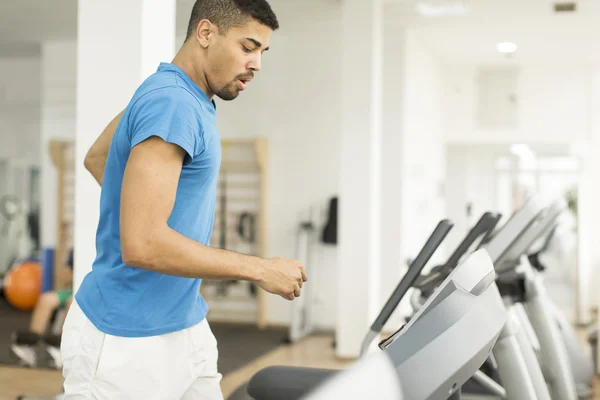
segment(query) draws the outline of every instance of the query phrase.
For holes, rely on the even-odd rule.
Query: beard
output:
[[[222,100],[229,101],[233,100],[238,97],[241,90],[239,87],[238,80],[246,81],[251,80],[254,76],[254,72],[249,72],[251,73],[243,74],[238,76],[231,82],[223,87],[219,90],[215,92],[215,95],[222,99]]]
[[[234,81],[225,86],[216,92],[215,95],[219,97],[221,99],[225,101],[229,101],[233,100],[238,97],[240,91],[237,86],[237,81]]]

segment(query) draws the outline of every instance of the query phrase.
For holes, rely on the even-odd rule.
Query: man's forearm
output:
[[[123,239],[123,260],[126,265],[145,269],[165,274],[185,277],[220,280],[244,280],[257,282],[261,280],[265,260],[261,258],[206,246],[181,234],[167,226],[158,231],[147,235],[145,243],[140,241],[134,246],[128,246],[127,242]]]
[[[115,116],[105,128],[101,134],[94,143],[87,153],[84,161],[84,165],[93,176],[96,181],[102,186],[105,166],[110,146],[123,113],[122,111],[116,116]]]

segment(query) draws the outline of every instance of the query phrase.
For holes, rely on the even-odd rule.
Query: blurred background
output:
[[[600,57],[598,49],[600,2],[593,0],[554,1],[548,0],[389,0],[270,0],[281,24],[253,84],[234,102],[215,101],[224,151],[212,245],[262,256],[281,256],[305,260],[309,270],[311,329],[337,340],[330,357],[354,357],[360,333],[342,315],[356,310],[356,293],[369,293],[371,308],[379,309],[439,220],[449,218],[456,226],[434,258],[439,261],[448,255],[484,211],[498,211],[505,220],[532,195],[565,200],[569,205],[544,247],[545,279],[550,294],[572,325],[585,329],[596,321],[596,305],[600,303],[600,242],[595,233],[600,221]],[[84,154],[111,119],[126,106],[136,87],[164,61],[169,63],[184,39],[193,0],[3,0],[0,4],[0,281],[3,288],[0,315],[0,399],[12,399],[20,393],[47,394],[61,391],[60,361],[52,351],[31,353],[15,340],[15,332],[33,329],[33,311],[45,292],[56,293],[47,302],[43,329],[58,336],[71,295],[93,263],[100,188],[83,166]],[[290,342],[291,329],[301,312],[288,302],[243,282],[205,282],[201,290],[211,309],[209,316],[220,344],[225,383],[245,366]],[[405,303],[387,324],[395,331],[410,309]],[[359,307],[357,320],[366,327],[371,313]]]

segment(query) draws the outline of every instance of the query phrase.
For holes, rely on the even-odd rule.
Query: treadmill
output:
[[[380,331],[394,311],[406,292],[407,292],[454,225],[449,220],[442,220],[438,224],[415,259],[412,263],[408,271],[397,286],[378,316],[373,326],[378,326]],[[304,393],[307,389],[313,387],[330,374],[334,372],[333,370],[323,370],[310,368],[306,370],[299,380],[289,383],[293,386],[297,386],[300,394]],[[245,383],[229,396],[227,400],[250,400],[255,398],[248,395],[248,383]],[[375,338],[370,331],[363,343],[368,343],[367,348]],[[286,399],[298,398],[296,397],[290,397],[289,390]],[[279,367],[284,369],[287,367]]]
[[[401,383],[391,358],[385,352],[381,352],[371,357],[361,359],[350,368],[338,373],[327,380],[313,391],[303,398],[307,400],[357,399],[383,399],[404,400]]]
[[[401,381],[404,395],[409,399],[445,399],[460,395],[460,388],[479,368],[487,358],[506,320],[506,312],[494,282],[495,275],[490,258],[483,249],[470,256],[446,278],[438,290],[407,324],[379,345],[380,349],[389,356]],[[268,367],[257,373],[248,384],[245,397],[230,397],[230,399],[280,400],[301,398],[318,385],[340,373],[334,370],[288,367]],[[383,326],[403,296],[415,282],[425,265],[451,228],[451,224],[444,219],[438,226],[384,307],[364,342],[369,344],[374,332]],[[362,359],[372,357],[363,351]],[[467,343],[463,343],[466,336],[471,337]],[[431,364],[436,364],[436,368],[431,371]],[[363,344],[363,349],[370,347]]]
[[[520,237],[503,253],[499,256],[495,263],[499,289],[508,305],[518,310],[516,316],[520,322],[521,326],[533,333],[529,335],[528,339],[539,348],[539,358],[535,359],[541,364],[541,368],[550,396],[554,400],[578,400],[578,394],[566,344],[567,332],[561,333],[557,311],[547,293],[540,274],[531,264],[528,255],[528,251],[537,240],[550,233],[557,219],[567,206],[563,200],[558,200],[546,207]],[[532,358],[527,364],[534,363]]]
[[[517,400],[576,400],[575,385],[565,348],[556,319],[551,315],[554,311],[539,277],[531,266],[526,253],[533,243],[551,228],[564,206],[560,201],[547,207],[538,197],[531,197],[521,209],[514,213],[507,223],[486,242],[482,247],[487,250],[494,264],[496,273],[496,281],[509,315],[507,322],[494,348],[491,359],[496,373],[492,378],[480,372],[472,379],[483,385],[487,390],[486,394],[502,399]],[[536,354],[535,348],[540,348],[540,355]]]
[[[422,251],[412,264],[373,324],[364,339],[361,348],[361,355],[365,354],[373,342],[381,333],[385,325],[410,287],[415,288],[427,298],[429,298],[435,289],[442,283],[458,264],[460,260],[465,254],[470,254],[469,249],[476,247],[486,239],[491,233],[500,219],[502,215],[490,212],[486,212],[470,230],[466,236],[444,264],[433,267],[427,276],[420,274],[433,253],[425,260],[420,260],[419,257],[424,256]]]
[[[456,267],[440,286],[436,292],[406,326],[379,345],[383,352],[372,356],[366,356],[348,370],[334,375],[302,399],[310,400],[365,398],[398,400],[407,399],[460,399],[461,392],[458,383],[463,382],[472,374],[489,354],[507,319],[506,309],[502,305],[497,288],[494,284],[495,275],[493,265],[485,250],[477,250]],[[390,363],[400,380],[394,380],[390,375]],[[473,343],[462,343],[466,334]],[[380,393],[384,386],[393,392]],[[439,329],[443,324],[447,329]],[[396,394],[399,387],[402,393]]]

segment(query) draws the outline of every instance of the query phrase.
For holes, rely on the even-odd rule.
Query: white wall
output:
[[[442,72],[444,68],[429,49],[423,43],[416,34],[409,31],[407,37],[406,74],[404,78],[406,84],[404,92],[404,119],[402,135],[403,141],[402,157],[404,161],[404,170],[402,178],[403,206],[402,223],[403,233],[403,258],[414,258],[440,219],[446,218],[446,211],[444,193],[445,167],[446,162],[445,147],[445,137],[443,129],[445,124],[442,99],[443,76]],[[443,254],[443,250],[436,254],[436,259]]]
[[[39,164],[39,150],[38,143],[40,132],[40,83],[41,79],[40,68],[40,56],[18,58],[0,58],[0,157],[15,160],[23,160],[36,165]]]
[[[397,210],[384,206],[383,218],[388,227],[389,233],[394,233],[390,221],[399,231],[394,236],[400,239],[396,246],[397,250],[395,257],[384,258],[383,294],[386,301],[407,269],[407,260],[415,258],[439,222],[447,217],[444,194],[445,166],[445,139],[443,131],[444,117],[442,110],[442,76],[443,66],[417,34],[409,29],[401,33],[398,27],[389,26],[386,31],[388,43],[386,47],[386,67],[392,70],[386,72],[384,85],[387,101],[396,105],[398,115],[394,116],[394,110],[387,107],[384,116],[386,135],[397,135],[399,146],[391,146],[391,151],[398,151],[392,155],[388,148],[386,163],[392,163],[391,157],[399,162],[395,176],[384,171],[384,194],[398,200]],[[411,313],[408,295],[401,303],[386,325],[386,330],[396,330],[403,323],[402,318]],[[445,258],[447,245],[445,240],[427,266],[426,270]],[[396,48],[396,56],[391,56],[394,44]]]
[[[246,91],[233,102],[218,101],[217,110],[220,133],[226,138],[266,136],[270,141],[268,255],[296,258],[296,245],[295,236],[298,223],[312,206],[321,208],[323,218],[317,222],[320,233],[326,218],[326,209],[330,197],[338,194],[339,160],[341,76],[341,16],[339,3],[313,2],[293,4],[275,1],[272,6],[280,19],[281,29],[272,36],[271,50],[264,55],[262,69]],[[319,244],[313,256],[312,272],[309,278],[319,296],[315,319],[320,326],[331,328],[335,325],[336,271],[337,251],[335,246]],[[290,303],[276,296],[268,296],[268,319],[271,324],[289,324],[291,308]],[[310,30],[306,25],[305,13],[311,17]]]
[[[41,170],[41,220],[41,246],[54,246],[56,239],[56,172],[50,161],[48,150],[48,142],[50,138],[74,138],[75,110],[75,41],[54,41],[45,43],[41,47],[41,52],[39,56],[5,59],[0,59],[0,135],[0,158],[10,158],[13,162],[22,162],[39,166]]]
[[[405,169],[403,151],[405,130],[404,125],[406,120],[405,107],[406,96],[401,95],[406,91],[407,81],[407,71],[406,62],[408,55],[406,28],[401,24],[388,22],[384,26],[383,96],[382,195],[382,217],[381,280],[380,284],[381,292],[380,302],[382,307],[388,299],[406,270],[403,230],[403,210],[404,202],[402,180]],[[407,313],[405,309],[393,314],[385,328],[396,331],[402,323],[401,318]],[[389,7],[384,8],[384,15]]]
[[[448,245],[454,249],[485,211],[499,211],[496,196],[495,165],[497,149],[492,145],[449,144],[446,148],[447,157],[446,184],[445,194],[448,218],[455,224],[454,229],[448,240]],[[471,204],[470,218],[467,214],[467,204]]]
[[[511,100],[503,88],[507,85],[498,85],[494,88],[494,79],[485,80],[487,68],[481,70],[475,66],[455,65],[447,67],[444,79],[444,108],[447,122],[445,126],[446,136],[449,142],[477,143],[516,142],[562,142],[586,138],[588,112],[587,108],[591,75],[589,69],[582,67],[568,67],[547,65],[543,68],[532,66],[526,66],[514,71],[514,82],[500,74],[496,73],[497,79],[515,86],[514,96],[516,128],[507,127],[505,122],[492,127],[488,124],[482,125],[480,121],[492,121],[486,113],[503,112],[510,117],[510,104]],[[482,90],[483,83],[488,90]]]
[[[304,7],[294,3],[294,9],[282,7],[283,3],[275,2],[274,7],[280,18],[282,29],[273,36],[272,49],[264,57],[263,68],[249,89],[232,103],[218,103],[220,129],[223,137],[267,136],[271,142],[270,177],[269,254],[295,257],[295,230],[298,222],[310,206],[317,205],[325,210],[329,197],[337,194],[339,172],[341,67],[341,11],[339,3],[311,2]],[[390,213],[382,215],[385,220],[393,219],[397,229],[388,224],[387,228],[396,242],[397,251],[386,253],[381,301],[385,301],[401,277],[407,257],[414,257],[445,213],[442,185],[445,175],[445,159],[441,94],[442,88],[441,68],[433,54],[413,35],[407,37],[406,48],[400,36],[403,30],[389,24],[384,32],[389,39],[385,50],[384,117],[384,162],[394,168],[393,174],[384,168],[384,188],[389,198],[398,200],[396,205],[383,204]],[[319,245],[315,252],[314,274],[310,278],[320,296],[316,312],[317,323],[324,328],[332,328],[335,321],[337,247]],[[290,316],[290,304],[272,295],[268,305],[270,324],[288,324]],[[312,21],[310,30],[306,27],[304,15]],[[394,318],[391,324],[397,328],[398,320]]]
[[[337,195],[340,163],[341,65],[341,10],[338,2],[310,1],[292,4],[283,0],[272,1],[282,26],[273,36],[271,50],[264,55],[263,68],[246,92],[233,102],[218,101],[218,120],[223,138],[266,136],[270,142],[268,256],[296,257],[295,235],[298,222],[305,217],[310,207],[318,207],[321,211],[321,219],[317,223],[320,232],[325,222],[327,205],[331,196]],[[414,257],[445,212],[442,185],[445,165],[442,104],[440,98],[442,87],[441,68],[432,53],[413,35],[408,37],[405,49],[399,49],[397,63],[401,69],[405,60],[409,60],[405,72],[394,87],[401,92],[386,90],[386,96],[402,97],[398,104],[407,104],[407,108],[398,110],[400,114],[385,123],[384,129],[395,131],[402,140],[401,167],[404,172],[402,176],[389,176],[391,186],[398,187],[394,195],[400,199],[401,209],[396,215],[399,233],[408,240],[400,245],[391,269],[398,274],[385,282],[389,292],[382,296],[382,302],[395,286],[408,257]],[[320,327],[333,328],[336,317],[336,277],[337,247],[319,244],[313,257],[311,280],[317,292],[316,319]],[[290,316],[290,303],[276,296],[269,296],[268,319],[271,324],[288,324]],[[177,47],[184,40],[181,22],[178,28]],[[387,71],[386,76],[390,81],[395,78],[393,71]],[[305,24],[307,19],[311,20],[310,27]]]
[[[40,59],[38,54],[32,54],[27,56],[0,58],[0,197],[9,194],[18,196],[21,200],[28,200],[29,190],[28,171],[30,167],[39,165],[40,109]],[[18,249],[14,242],[17,227],[14,223],[6,226],[11,230],[8,235],[0,240],[0,273],[4,272],[14,257],[24,257],[29,256],[29,249]],[[0,227],[4,227],[5,219],[0,215]]]
[[[476,218],[489,206],[496,207],[495,192],[494,173],[495,145],[505,145],[504,153],[508,152],[507,143],[529,143],[533,147],[550,145],[555,148],[560,145],[565,156],[578,146],[586,150],[581,178],[585,187],[581,188],[581,213],[587,216],[580,218],[579,281],[580,290],[579,303],[580,322],[587,322],[587,306],[599,302],[588,286],[589,282],[600,282],[600,274],[596,274],[598,262],[594,252],[589,221],[594,219],[593,208],[589,208],[595,195],[591,181],[597,181],[596,174],[592,173],[594,162],[589,159],[589,149],[594,149],[597,138],[597,86],[593,69],[589,67],[570,67],[547,65],[522,67],[518,69],[502,71],[461,66],[448,67],[444,91],[447,126],[446,135],[450,145],[449,152],[453,154],[448,173],[448,185],[458,189],[447,194],[450,216],[461,222],[461,226],[465,223],[464,204],[468,201],[476,202]],[[512,91],[504,89],[514,86],[514,108],[511,108],[509,95]],[[569,307],[573,299],[563,297],[560,301]],[[491,115],[495,113],[505,118],[495,119]],[[486,75],[491,70],[495,75],[495,82],[491,75]],[[504,81],[505,87],[494,85]],[[515,80],[509,79],[512,71]]]
[[[600,199],[600,186],[598,185],[600,172],[600,162],[597,155],[600,150],[600,71],[596,71],[590,83],[590,108],[589,130],[586,138],[587,140],[583,153],[583,161],[581,183],[579,190],[579,225],[580,245],[578,254],[580,266],[579,270],[580,274],[579,280],[581,286],[580,295],[578,301],[580,322],[588,322],[590,318],[588,311],[591,304],[600,305],[600,293],[597,289],[600,282],[600,251],[597,228],[600,223],[600,210],[598,206]]]
[[[65,41],[50,41],[42,44],[41,70],[42,74],[41,95],[42,100],[41,115],[41,139],[39,143],[41,166],[42,187],[41,218],[41,247],[52,247],[56,246],[57,220],[57,171],[51,161],[48,148],[51,139],[75,140],[75,109],[76,77],[76,41],[72,40]]]

